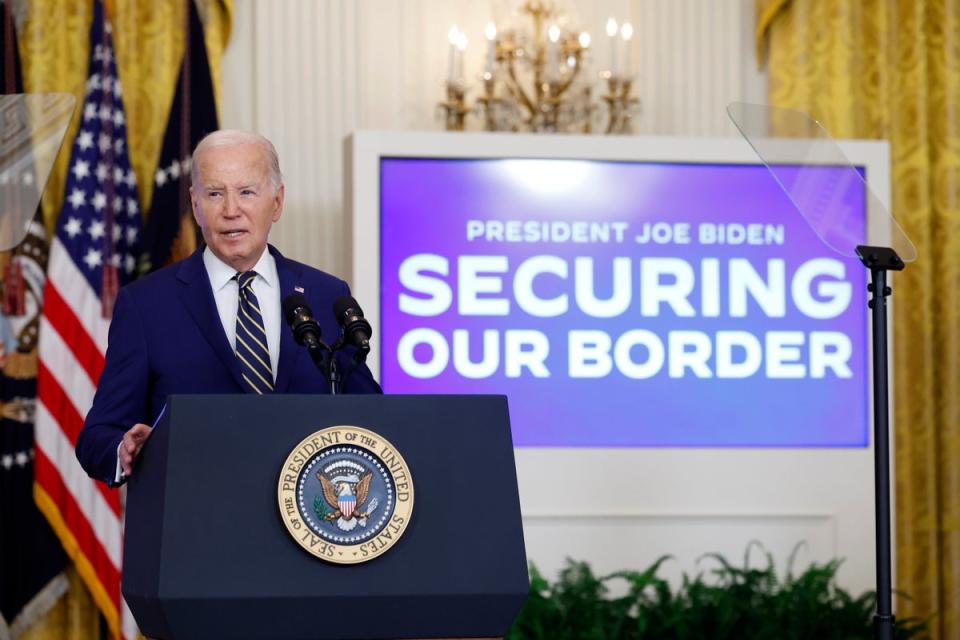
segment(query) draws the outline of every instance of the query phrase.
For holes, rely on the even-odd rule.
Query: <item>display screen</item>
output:
[[[515,445],[551,447],[860,447],[868,445],[868,397],[865,270],[856,259],[839,255],[822,243],[763,165],[627,162],[557,159],[382,158],[380,162],[380,372],[385,393],[507,394]],[[836,204],[851,232],[864,236],[866,220],[865,191],[853,190]],[[825,174],[845,169],[816,168]]]

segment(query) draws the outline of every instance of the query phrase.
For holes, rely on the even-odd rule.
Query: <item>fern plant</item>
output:
[[[783,579],[778,578],[771,553],[766,553],[766,568],[750,568],[751,544],[746,551],[743,566],[735,566],[718,554],[710,554],[703,559],[714,568],[691,577],[685,574],[675,591],[657,572],[670,557],[664,556],[644,571],[622,571],[598,578],[586,563],[569,560],[553,585],[532,565],[529,597],[505,640],[831,640],[871,639],[876,594],[870,592],[854,597],[835,583],[840,560],[811,565],[797,576],[789,567]],[[902,640],[928,637],[926,620],[906,619],[897,621],[896,638]],[[627,588],[625,596],[611,597],[609,584],[624,580]]]

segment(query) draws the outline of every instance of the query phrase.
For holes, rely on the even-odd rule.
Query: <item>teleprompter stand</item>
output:
[[[506,397],[498,396],[387,396],[208,395],[170,397],[165,412],[141,454],[128,489],[122,591],[143,633],[151,638],[348,639],[503,637],[527,596],[528,578]],[[415,493],[411,520],[402,537],[383,555],[363,564],[332,565],[305,552],[285,529],[278,506],[278,482],[285,459],[305,436],[336,424],[369,428],[392,443],[408,463]]]
[[[825,245],[844,256],[857,257],[870,272],[872,281],[867,285],[871,313],[874,431],[875,513],[877,606],[874,621],[874,636],[879,640],[894,640],[895,618],[892,609],[890,458],[887,328],[887,299],[893,291],[887,284],[887,272],[903,270],[905,263],[916,259],[916,248],[863,179],[863,174],[851,164],[837,144],[817,121],[801,111],[743,103],[732,103],[726,108],[730,118],[760,158],[777,184]]]
[[[893,291],[886,283],[887,271],[898,271],[904,268],[904,262],[892,248],[859,245],[856,250],[861,261],[870,271],[872,277],[867,289],[872,298],[867,302],[871,312],[873,364],[873,376],[875,479],[876,560],[877,608],[874,619],[875,637],[879,640],[893,640],[895,633],[895,618],[892,608],[891,552],[890,465],[887,332],[887,298]]]

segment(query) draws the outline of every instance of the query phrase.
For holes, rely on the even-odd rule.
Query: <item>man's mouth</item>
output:
[[[242,230],[233,230],[229,231],[225,231],[221,233],[228,238],[237,238],[246,233],[246,231]]]

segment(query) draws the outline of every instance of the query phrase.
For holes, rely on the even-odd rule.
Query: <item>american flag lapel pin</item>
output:
[[[300,286],[295,286],[294,289],[297,292],[303,294],[304,292],[304,288]]]

